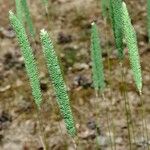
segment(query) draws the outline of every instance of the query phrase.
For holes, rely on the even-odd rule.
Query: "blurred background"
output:
[[[43,27],[49,32],[60,60],[62,69],[70,97],[70,101],[78,133],[78,149],[83,150],[89,150],[102,149],[107,150],[111,149],[109,134],[106,123],[106,111],[109,111],[109,116],[114,121],[116,137],[115,140],[117,150],[126,150],[128,145],[127,127],[124,106],[124,101],[121,95],[121,74],[114,43],[113,35],[110,20],[102,18],[101,4],[101,0],[49,0],[48,15],[41,0],[28,0],[29,7],[36,32],[36,36],[35,40],[30,39],[31,44],[35,54],[40,72],[41,86],[43,94],[42,113],[42,119],[44,126],[44,131],[51,150],[74,150],[71,138],[67,135],[63,120],[60,114],[56,100],[54,91],[50,81],[45,62],[42,52],[41,45],[39,38],[39,32]],[[0,0],[0,150],[42,150],[43,148],[39,136],[39,131],[37,121],[36,107],[34,103],[25,69],[23,57],[21,55],[19,46],[17,40],[9,22],[8,15],[9,10],[15,11],[15,0]],[[150,47],[148,43],[147,24],[146,0],[125,0],[134,26],[137,33],[138,43],[142,69],[143,79],[143,95],[144,105],[146,112],[144,117],[147,121],[148,134],[150,135],[150,59]],[[92,77],[90,51],[91,24],[94,20],[97,24],[100,32],[101,45],[103,50],[103,55],[106,83],[106,88],[104,92],[106,97],[106,103],[100,99],[97,103],[95,96],[95,92],[92,83]],[[127,85],[127,96],[130,102],[132,118],[134,129],[135,138],[133,141],[133,149],[138,150],[145,150],[144,146],[145,142],[142,136],[142,132],[141,127],[142,121],[140,113],[141,109],[141,103],[134,82],[128,59],[127,49],[125,48],[126,57],[124,61],[124,66],[126,74],[125,80]],[[110,59],[111,66],[111,70],[108,69],[107,57]]]

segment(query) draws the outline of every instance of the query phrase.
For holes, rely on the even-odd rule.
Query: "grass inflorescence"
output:
[[[57,56],[54,50],[52,42],[47,32],[43,29],[42,31],[41,29],[41,33],[40,35],[43,49],[44,55],[46,59],[47,65],[51,79],[52,79],[52,83],[53,83],[57,99],[58,104],[62,115],[66,124],[66,128],[67,128],[69,134],[74,137],[76,135],[76,131],[73,117],[70,105],[69,98],[67,92],[67,88],[63,79],[63,78],[59,64]]]
[[[18,39],[18,41],[20,45],[21,51],[24,58],[26,69],[30,82],[32,89],[32,93],[34,97],[35,101],[35,102],[37,105],[39,109],[42,101],[42,96],[40,88],[40,85],[38,69],[36,63],[33,53],[32,49],[28,40],[28,38],[26,34],[25,30],[23,26],[18,19],[14,14],[14,13],[10,11],[9,14],[9,18],[12,26],[15,32]]]
[[[92,26],[91,41],[91,54],[92,64],[93,80],[94,86],[96,91],[103,90],[105,86],[105,81],[104,76],[103,65],[102,54],[102,50],[100,45],[100,41],[98,29],[96,24],[93,21]]]
[[[123,64],[123,60],[125,60],[124,54],[124,50],[123,39],[127,45],[130,63],[131,68],[136,87],[140,95],[142,94],[142,74],[140,62],[140,56],[139,56],[137,39],[135,29],[131,23],[131,19],[128,12],[126,5],[122,0],[102,0],[101,2],[103,17],[107,17],[108,10],[111,18],[111,22],[114,34],[115,44],[118,51],[118,55],[120,63],[122,79],[123,94],[122,95],[125,101],[125,107],[127,119],[127,123],[128,137],[131,150],[132,148],[132,143],[131,128],[133,128],[131,124],[132,120],[130,106],[130,102],[128,99],[127,95],[126,78],[125,80],[126,75],[124,72]],[[36,104],[39,111],[41,110],[42,96],[40,85],[39,73],[35,58],[26,33],[24,26],[24,16],[29,29],[30,35],[33,38],[35,35],[35,31],[31,17],[28,5],[26,0],[16,0],[16,15],[10,11],[9,16],[10,22],[16,34],[21,50],[24,59],[26,71],[29,78],[30,83],[32,90],[32,94],[34,98]],[[40,39],[42,46],[43,51],[49,73],[56,96],[57,101],[60,112],[63,117],[66,127],[68,134],[71,135],[72,139],[77,135],[73,114],[71,108],[69,96],[67,91],[67,87],[64,80],[60,66],[59,60],[54,48],[50,37],[47,31],[43,29],[40,33]],[[95,91],[96,91],[96,98],[99,99],[101,98],[105,103],[105,107],[108,108],[105,112],[110,139],[112,143],[111,148],[113,150],[113,143],[116,150],[115,143],[115,139],[111,139],[111,122],[109,114],[109,106],[107,104],[107,99],[104,94],[105,82],[104,69],[103,62],[102,51],[99,32],[98,27],[93,21],[91,31],[91,47],[92,73],[92,79]],[[144,118],[144,110],[142,107],[143,131],[143,135],[147,135],[147,143],[148,141],[147,124]],[[148,35],[150,39],[150,11],[149,7],[150,5],[150,1],[147,0],[147,6],[148,28]],[[42,0],[45,6],[48,15],[48,0]],[[98,96],[100,91],[101,97]],[[143,108],[143,102],[141,99],[142,106]],[[108,58],[109,61],[109,55]]]
[[[97,25],[93,21],[92,25],[91,34],[91,51],[92,67],[93,81],[96,94],[96,99],[99,101],[97,101],[99,104],[95,104],[99,106],[100,104],[101,103],[99,95],[99,91],[100,91],[101,97],[103,101],[104,102],[106,107],[108,107],[104,92],[105,84],[104,70],[102,54],[102,47],[101,49],[99,34]],[[111,123],[109,113],[108,111],[103,112],[106,114],[107,122],[107,129],[109,133],[110,141],[111,145],[111,149],[113,150],[113,145],[115,148],[114,140],[112,136],[111,135],[111,129],[110,125]]]
[[[123,24],[122,19],[122,0],[110,0],[110,13],[113,29],[115,39],[115,43],[117,51],[118,51],[118,55],[119,59],[123,59],[124,55],[123,46],[123,39],[122,26],[122,22]]]
[[[123,9],[123,31],[126,42],[128,49],[130,62],[132,71],[133,71],[134,78],[136,86],[139,92],[140,94],[142,90],[142,79],[141,68],[139,55],[138,50],[137,42],[136,33],[131,23],[131,19],[130,18],[127,10],[126,5],[124,2],[122,7]]]

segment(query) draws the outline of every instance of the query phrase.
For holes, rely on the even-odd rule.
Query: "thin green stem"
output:
[[[74,148],[75,150],[79,149],[77,147],[77,144],[75,138],[71,137]]]
[[[110,51],[107,49],[109,48],[108,45],[107,43],[106,47],[107,45],[106,49],[107,55],[107,62],[109,74],[108,72],[109,76],[110,80],[109,78],[109,85],[111,89],[112,82],[111,84],[111,79],[112,75],[111,68],[112,67],[110,61],[109,57],[110,55]],[[115,134],[116,130],[115,132],[116,128],[115,130],[114,120],[115,116],[114,117],[113,113],[111,113],[113,117],[112,118],[112,130],[113,134],[112,141],[114,149],[115,150],[116,150],[116,132]],[[111,106],[113,109],[113,104],[112,99],[113,95],[112,97],[112,91],[110,91],[110,94]],[[106,18],[104,18],[105,26],[106,27],[107,26],[107,22]],[[107,29],[106,32],[106,39],[107,37],[108,33],[107,35]]]
[[[45,10],[48,23],[48,29],[50,30],[51,25],[50,22],[51,19],[50,18],[49,10],[48,9],[49,5],[49,1],[43,2],[45,1],[41,2],[44,3]]]
[[[141,126],[142,130],[141,128],[142,132],[141,130],[143,138],[146,142],[145,131],[145,127],[144,123],[145,125],[144,120],[144,111],[143,107],[144,105],[142,100],[141,99],[141,94],[140,96],[140,100],[142,107],[141,113],[142,115],[142,128]]]
[[[143,138],[146,138],[146,140],[147,144],[146,142],[148,150],[150,150],[149,143],[149,138],[147,124],[147,120],[145,118],[145,112],[146,114],[144,106],[144,102],[142,98],[142,94],[140,92],[140,99],[142,110],[141,114],[142,112],[142,117],[143,131],[143,136],[144,134]],[[145,135],[144,133],[145,131]],[[147,137],[145,137],[145,136],[146,136]]]
[[[132,118],[132,114],[130,105],[128,96],[127,95],[127,87],[126,83],[127,82],[123,82],[126,81],[125,77],[126,75],[125,71],[121,70],[124,72],[122,72],[123,74],[124,79],[123,80],[125,81],[122,82],[124,83],[123,88],[125,92],[125,94],[127,98],[127,104],[129,113],[129,117],[131,126],[132,133],[133,135],[133,139],[135,143],[135,131]],[[122,63],[122,69],[124,68]]]
[[[43,146],[43,150],[49,150],[49,146],[46,140],[46,136],[44,130],[42,116],[41,115],[41,108],[39,109],[38,107],[37,109],[37,117],[39,124],[40,138]]]
[[[53,102],[50,98],[49,102],[50,100],[51,110],[53,113],[54,109],[55,108],[57,107],[55,102]],[[62,137],[63,140],[64,138],[64,134],[63,136],[62,128],[60,122],[58,124],[58,128]],[[67,144],[66,140],[64,140],[66,145],[67,145]]]
[[[51,21],[50,23],[50,17],[48,9],[48,3],[45,7],[46,14],[48,22],[49,27],[49,31],[50,29],[51,23],[50,25]]]
[[[111,134],[110,120],[109,113],[109,109],[105,111],[107,112],[104,113],[106,113],[107,127],[110,139],[111,149],[112,150],[113,150],[113,140]],[[100,94],[102,95],[102,99],[105,103],[106,108],[110,107],[107,105],[106,97],[105,99],[105,94],[104,93]]]
[[[124,64],[120,63],[121,72],[122,84],[123,88],[122,86],[123,89],[121,93],[123,97],[124,101],[125,110],[126,114],[127,126],[128,133],[129,143],[129,149],[132,150],[131,133],[130,130],[130,118],[131,120],[130,116],[129,107],[128,109],[129,106],[128,99],[127,99],[126,86],[124,83],[125,80],[124,75],[123,65]]]
[[[105,114],[106,112],[106,121],[107,127],[106,127],[108,131],[110,139],[111,149],[112,150],[113,150],[113,141],[111,135],[110,121],[109,114],[106,110]],[[101,101],[100,100],[98,91],[95,92],[96,98],[96,102],[98,102],[94,104],[97,105],[93,107],[96,108],[98,107],[96,106],[100,106]],[[103,92],[102,92],[101,96],[102,95],[103,102],[106,102],[105,96]],[[96,140],[98,140],[98,132],[96,132]],[[98,145],[97,141],[96,144]],[[97,127],[97,122],[96,125]],[[97,116],[96,118],[98,118]]]
[[[100,109],[98,100],[99,98],[99,94],[97,90],[95,90],[95,100],[94,104],[93,109],[94,110],[96,111],[96,118],[94,119],[96,122],[96,145],[97,149],[101,148],[100,149],[102,148],[100,147],[98,141],[99,139],[98,138],[99,134],[97,128],[98,130],[98,122],[97,121],[99,117],[97,113],[98,108],[99,109]],[[98,106],[97,104],[98,101]]]

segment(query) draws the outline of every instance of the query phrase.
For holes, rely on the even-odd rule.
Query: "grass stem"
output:
[[[46,139],[46,135],[44,131],[43,122],[41,114],[41,110],[43,109],[39,108],[41,109],[37,108],[37,117],[39,124],[40,137],[42,145],[43,145],[43,150],[49,150],[49,146]]]
[[[108,108],[110,107],[107,105],[106,97],[105,99],[105,94],[104,93],[100,94],[102,95],[102,99],[104,103],[105,102],[106,109],[108,109],[105,113],[106,113],[106,118],[107,122],[106,120],[107,124],[107,127],[109,135],[111,147],[111,150],[113,150],[114,145],[113,141],[114,141],[113,137],[111,135],[111,129],[110,124],[111,120],[110,122],[109,109]],[[114,136],[114,135],[113,134],[113,136]]]
[[[111,89],[112,84],[111,80],[112,80],[111,76],[112,77],[111,67],[112,69],[112,67],[109,56],[110,56],[110,52],[108,44],[106,44],[107,59],[108,70],[109,72],[108,71],[109,77],[109,85]],[[113,133],[112,142],[114,149],[115,150],[116,150],[116,130],[115,132],[116,128],[115,130],[114,120],[115,116],[114,117],[113,113],[111,113],[113,117],[112,118],[112,131]],[[113,104],[112,99],[113,95],[112,97],[112,91],[110,91],[110,94],[111,106],[113,109]],[[105,27],[107,27],[107,19],[105,18],[104,17]],[[107,40],[108,35],[107,37],[108,34],[106,29],[106,31],[106,42]]]
[[[143,137],[145,140],[147,147],[148,150],[150,150],[149,143],[149,138],[147,124],[147,120],[145,118],[145,114],[146,112],[145,111],[144,102],[142,98],[142,93],[138,93],[140,94],[140,99],[142,110],[141,115],[142,113],[142,119],[143,133]]]
[[[129,149],[132,150],[132,146],[131,135],[130,125],[131,119],[131,115],[129,109],[130,106],[128,105],[130,105],[127,97],[126,84],[124,83],[125,81],[124,71],[123,64],[124,63],[120,62],[121,73],[122,83],[122,88],[123,88],[121,92],[121,94],[124,100],[124,104],[126,117],[127,125],[128,134],[129,142]]]

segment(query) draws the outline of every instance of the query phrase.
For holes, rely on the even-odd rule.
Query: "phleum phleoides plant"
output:
[[[70,106],[69,98],[67,93],[67,89],[62,76],[57,57],[53,48],[53,46],[48,34],[45,30],[41,30],[41,40],[43,48],[43,52],[44,52],[46,58],[49,71],[50,74],[52,79],[52,82],[54,86],[56,94],[58,105],[59,103],[60,110],[65,122],[68,133],[73,137],[76,135],[76,131],[72,113]],[[32,93],[34,97],[34,99],[38,109],[39,111],[41,108],[42,96],[40,86],[39,76],[38,70],[33,53],[28,40],[25,30],[23,26],[20,22],[18,18],[10,11],[9,14],[10,21],[18,39],[19,45],[20,43],[21,51],[24,58],[25,64],[25,65],[32,89]],[[46,146],[45,142],[44,143]]]
[[[25,30],[22,23],[19,20],[13,13],[13,12],[10,11],[9,14],[9,18],[12,26],[16,34],[21,50],[22,54],[24,58],[25,66],[32,90],[32,94],[34,98],[37,108],[37,113],[38,111],[37,117],[38,115],[39,126],[41,134],[41,138],[44,149],[45,150],[49,149],[47,147],[45,136],[43,133],[43,127],[41,123],[40,112],[41,109],[42,95],[41,91],[40,86],[39,74],[37,66],[33,53],[32,49],[29,43],[28,38],[26,34]]]
[[[114,34],[116,48],[118,51],[118,56],[121,63],[123,63],[124,54],[123,43],[123,39],[124,37],[128,50],[130,63],[133,74],[134,81],[140,95],[142,94],[142,75],[141,71],[140,60],[137,43],[136,34],[131,22],[125,3],[122,3],[122,0],[110,0],[108,1],[102,0],[102,11],[104,16],[106,15],[107,5],[105,4],[109,3],[109,11],[111,17]],[[26,0],[16,0],[16,8],[17,18],[10,10],[9,16],[11,24],[16,34],[21,50],[24,60],[27,73],[30,83],[32,89],[32,93],[36,104],[39,111],[41,109],[42,95],[40,87],[40,83],[38,70],[35,59],[24,28],[23,25],[23,17],[25,14],[25,21],[27,22],[31,36],[34,36],[35,34],[28,6]],[[42,45],[43,52],[46,60],[47,66],[54,89],[56,96],[57,102],[60,109],[61,115],[63,116],[67,131],[73,138],[76,136],[76,131],[75,124],[72,111],[71,109],[69,97],[67,92],[67,88],[65,83],[59,63],[58,59],[48,32],[43,29],[40,33],[40,37]],[[105,83],[104,70],[102,56],[102,52],[99,35],[98,28],[96,24],[92,22],[91,39],[91,48],[92,70],[92,77],[94,86],[96,93],[100,92],[102,99],[106,101],[104,94]],[[125,88],[123,88],[124,92],[126,112],[127,116],[127,123],[129,124],[133,121],[129,118],[128,113],[131,113],[130,110],[129,102],[127,102],[127,92]],[[148,134],[146,129],[147,127],[146,121],[144,119],[144,108],[142,113],[143,125],[143,132],[147,137],[147,143],[148,141]],[[108,112],[106,112],[107,124],[110,135],[110,141],[111,139],[110,121]],[[148,26],[149,28],[150,13],[149,8],[150,4],[150,0],[147,1],[148,11]],[[130,133],[130,124],[128,128],[129,135],[130,149],[132,149],[132,141]],[[46,8],[47,13],[48,11],[47,9],[48,5],[48,0],[42,0]],[[125,81],[125,75],[126,74],[122,73],[122,83],[126,82]],[[148,29],[149,35],[150,38],[150,29]],[[111,148],[113,149],[113,144]],[[97,94],[97,98],[99,99]],[[113,141],[112,143],[117,141]]]
[[[47,32],[43,29],[41,32],[40,36],[43,49],[44,55],[46,59],[48,70],[54,87],[58,104],[60,109],[60,111],[64,119],[68,133],[73,137],[76,135],[76,131],[73,117],[70,105],[69,98],[67,92],[67,88],[63,79],[63,78],[59,64],[57,56],[54,50],[52,42]]]
[[[73,117],[70,106],[69,99],[67,92],[67,89],[62,76],[57,57],[53,48],[53,46],[47,32],[43,30],[41,32],[41,40],[43,47],[43,51],[45,55],[47,62],[49,71],[51,75],[57,98],[60,109],[65,121],[68,132],[71,136],[75,136],[76,132],[75,126],[74,122]],[[40,83],[38,75],[38,71],[33,54],[32,50],[29,43],[25,30],[23,26],[19,21],[17,17],[10,11],[10,18],[11,24],[15,32],[18,39],[25,62],[25,64],[28,76],[29,76],[30,82],[32,88],[32,92],[36,103],[38,107],[39,109],[41,104],[42,98],[42,96],[40,88]]]
[[[127,8],[125,3],[122,4],[123,14],[123,27],[124,35],[128,49],[129,57],[130,62],[132,71],[133,72],[133,76],[135,81],[135,84],[137,88],[140,95],[140,99],[142,106],[142,121],[143,131],[142,131],[144,136],[145,136],[147,143],[148,143],[149,140],[147,128],[147,122],[144,117],[145,115],[145,110],[143,104],[144,104],[142,98],[141,99],[142,89],[142,75],[141,70],[140,59],[138,49],[136,33],[131,23],[131,20],[129,16]],[[149,150],[149,144],[147,144],[148,147]]]
[[[98,100],[99,100],[98,94],[99,90],[101,94],[105,104],[107,103],[103,91],[105,87],[105,81],[103,65],[102,52],[102,47],[101,49],[99,34],[97,25],[93,22],[92,24],[91,35],[91,51],[92,67],[92,74],[94,87],[96,92],[96,96]],[[111,143],[111,149],[113,150],[113,145],[114,145],[113,141],[114,142],[111,136],[110,121],[108,112],[105,112],[107,120],[107,128],[108,130]],[[101,103],[101,101],[97,101],[99,102],[97,103]],[[100,104],[95,104],[98,105]]]
[[[126,90],[126,86],[127,85],[123,84],[125,80],[125,76],[124,72],[122,68],[123,67],[122,65],[124,56],[123,47],[123,36],[124,36],[126,41],[129,52],[129,56],[131,65],[131,68],[133,72],[135,82],[137,87],[139,91],[141,91],[142,85],[141,71],[140,67],[138,51],[137,43],[136,39],[136,35],[132,25],[131,26],[131,21],[127,11],[127,9],[125,9],[124,4],[122,7],[122,0],[110,0],[110,15],[111,17],[114,34],[115,39],[116,47],[118,51],[118,55],[120,59],[122,79],[123,89],[123,96],[125,100],[125,107],[127,119],[128,130],[128,134],[130,145],[130,149],[132,149],[130,127],[130,121],[132,117],[131,116],[130,104],[128,99],[127,96]],[[134,127],[132,123],[131,122],[131,127],[133,131],[133,138],[134,136]]]

